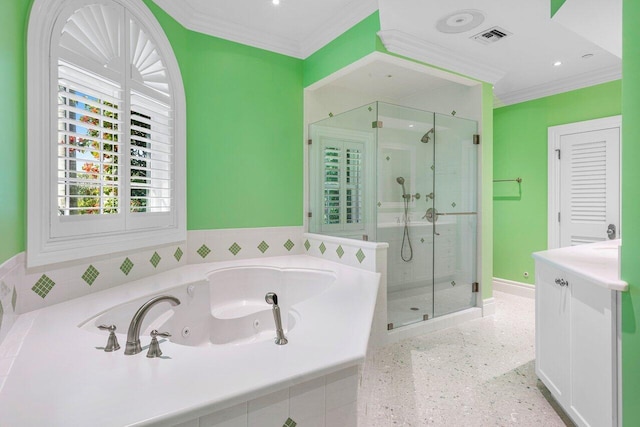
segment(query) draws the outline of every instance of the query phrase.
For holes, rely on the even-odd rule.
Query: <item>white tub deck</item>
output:
[[[7,361],[0,371],[0,426],[80,426],[171,425],[204,415],[354,366],[364,361],[380,278],[377,274],[303,255],[251,260],[190,265],[101,292],[22,315],[0,346],[0,357]],[[238,266],[271,266],[281,268],[306,268],[332,271],[338,279],[326,291],[296,305],[300,320],[288,334],[289,344],[279,347],[269,340],[240,345],[185,346],[169,342],[162,342],[163,358],[148,359],[145,350],[137,355],[124,356],[125,331],[118,331],[121,349],[113,354],[96,349],[105,345],[107,337],[78,327],[89,318],[120,303],[147,296],[157,295],[177,285],[203,280],[212,270]],[[142,346],[147,347],[150,337],[142,336]]]

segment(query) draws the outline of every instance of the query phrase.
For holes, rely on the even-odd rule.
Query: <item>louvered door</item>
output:
[[[620,182],[620,160],[620,128],[610,128],[601,130],[563,135],[560,139],[560,246],[570,246],[606,240],[610,237],[607,232],[612,224],[619,232]]]

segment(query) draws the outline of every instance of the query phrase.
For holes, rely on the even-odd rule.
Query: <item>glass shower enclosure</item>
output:
[[[310,232],[329,235],[389,243],[387,269],[387,307],[388,329],[393,329],[476,306],[478,151],[474,136],[477,132],[477,122],[416,109],[379,102],[375,102],[309,125],[311,143],[309,155]]]

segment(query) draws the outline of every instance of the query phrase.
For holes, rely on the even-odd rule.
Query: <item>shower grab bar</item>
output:
[[[518,177],[514,179],[503,179],[493,180],[494,184],[496,182],[515,182],[520,183],[522,182],[522,178]]]
[[[436,212],[435,215],[442,216],[464,215],[475,215],[478,213],[476,212],[460,212],[444,213]]]

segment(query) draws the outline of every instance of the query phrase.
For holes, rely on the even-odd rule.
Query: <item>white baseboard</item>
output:
[[[506,293],[528,298],[535,299],[535,286],[528,284],[520,282],[503,279],[493,277],[493,290]]]
[[[491,298],[484,299],[482,303],[482,315],[483,317],[490,316],[494,314],[495,314],[496,309],[496,305],[495,298],[491,297]]]

